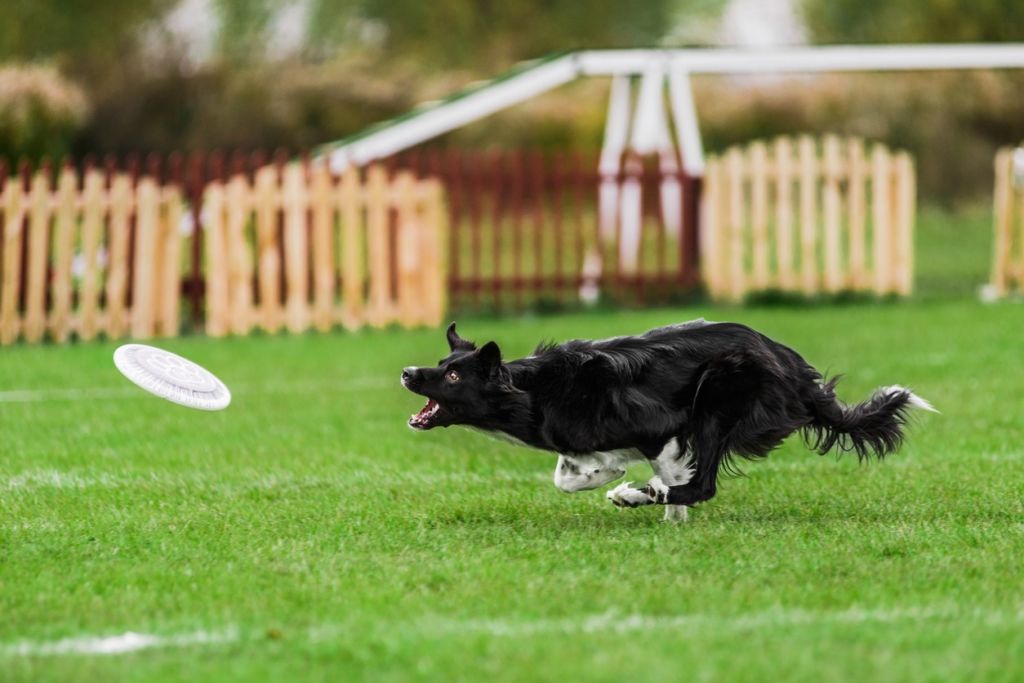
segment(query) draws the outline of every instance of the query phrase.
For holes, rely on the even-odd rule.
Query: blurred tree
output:
[[[936,42],[1004,42],[1024,39],[1024,4],[1019,0],[869,0],[803,0],[804,15],[813,39],[819,43]]]
[[[215,6],[220,22],[220,29],[217,35],[217,45],[219,56],[233,63],[249,63],[261,61],[265,55],[265,39],[271,21],[278,10],[285,4],[284,0],[215,0]]]
[[[520,60],[542,56],[550,52],[586,48],[650,47],[659,45],[679,21],[720,12],[725,0],[647,0],[635,4],[612,0],[520,0],[513,2],[474,0],[311,0],[308,34],[309,48],[323,58],[353,45],[380,49],[382,56],[419,62],[425,66],[466,69],[486,73]]]
[[[85,94],[84,114],[64,120],[62,149],[70,143],[73,154],[217,147],[307,147],[352,133],[376,121],[405,111],[418,101],[446,94],[476,77],[491,77],[516,61],[574,48],[649,47],[699,42],[713,38],[715,20],[726,0],[646,0],[637,4],[609,0],[513,0],[209,0],[187,3],[182,0],[0,0],[0,62],[45,62],[54,66]],[[514,145],[599,139],[604,108],[604,90],[583,88],[551,94],[548,100],[520,110],[518,119],[505,119],[486,133],[471,133],[464,141]],[[35,153],[33,144],[8,142],[8,154]]]
[[[157,20],[179,0],[4,0],[0,5],[0,60],[56,61],[65,69],[89,68],[99,62],[110,64],[122,59],[137,47],[142,37],[142,26]]]

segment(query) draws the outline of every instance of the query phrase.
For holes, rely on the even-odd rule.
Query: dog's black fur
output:
[[[669,487],[668,496],[657,502],[676,505],[691,505],[714,497],[720,471],[730,469],[731,457],[763,458],[793,432],[801,431],[810,446],[822,454],[833,449],[882,458],[899,447],[910,407],[927,404],[899,386],[880,391],[863,403],[849,407],[836,400],[836,378],[827,380],[795,351],[741,324],[698,321],[658,328],[641,335],[596,341],[578,340],[541,346],[529,357],[503,363],[498,345],[491,341],[479,348],[458,336],[453,322],[446,332],[451,353],[434,368],[406,368],[401,379],[406,388],[429,399],[427,406],[408,422],[416,429],[465,425],[505,434],[532,447],[562,454],[582,454],[634,448],[652,460],[672,437],[692,449],[697,474],[687,485]]]

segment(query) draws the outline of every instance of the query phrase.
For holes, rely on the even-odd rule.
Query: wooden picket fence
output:
[[[382,166],[370,166],[363,181],[355,168],[337,178],[324,165],[292,163],[282,168],[271,164],[258,169],[252,177],[241,173],[206,186],[203,211],[206,258],[206,330],[209,335],[245,334],[257,327],[272,333],[284,328],[296,333],[313,327],[323,331],[340,324],[347,328],[396,323],[406,326],[441,324],[444,312],[445,292],[443,236],[444,210],[441,185],[435,180],[418,180],[409,172],[398,173],[391,181]]]
[[[994,228],[994,254],[991,281],[991,290],[995,296],[1002,297],[1014,290],[1024,294],[1024,148],[1001,148],[997,153],[995,160]]]
[[[91,169],[80,175],[66,166],[53,178],[45,168],[26,178],[8,177],[0,197],[0,223],[2,230],[0,265],[0,344],[11,344],[20,337],[36,343],[48,335],[57,341],[67,341],[73,334],[86,341],[102,334],[110,338],[130,336],[142,339],[156,335],[177,335],[179,326],[181,222],[182,202],[180,191],[174,186],[160,187],[152,177],[142,176],[135,183],[128,174],[111,174]]]
[[[867,149],[863,140],[829,135],[818,141],[806,135],[795,140],[784,136],[769,143],[759,141],[708,159],[700,236],[702,273],[708,292],[717,299],[738,300],[753,292],[776,290],[811,295],[847,291],[907,295],[912,292],[915,177],[912,159],[906,152],[894,153],[878,143]]]

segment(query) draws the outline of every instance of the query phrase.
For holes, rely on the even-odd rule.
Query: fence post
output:
[[[997,296],[1002,297],[1007,295],[1009,289],[1008,276],[1011,252],[1013,219],[1012,162],[1012,150],[1008,148],[998,150],[995,159],[994,225],[995,229],[993,268],[991,278],[992,285]]]
[[[189,296],[190,318],[193,326],[198,329],[203,322],[203,301],[205,297],[203,274],[203,265],[204,225],[201,212],[204,194],[208,157],[198,152],[193,152],[188,159],[186,169],[185,188],[184,192],[188,199],[192,225],[189,247],[189,272],[187,279]]]
[[[793,223],[793,150],[791,140],[787,137],[779,137],[774,146],[776,194],[776,257],[781,289],[792,290],[796,288],[796,278],[794,268]]]
[[[892,229],[891,220],[892,214],[890,206],[891,168],[888,150],[881,145],[875,144],[872,150],[872,204],[873,218],[874,268],[875,294],[884,295],[890,291],[891,275],[891,265],[890,252],[892,244]]]
[[[343,305],[342,324],[349,329],[355,329],[364,323],[364,271],[363,267],[364,243],[363,205],[359,174],[355,166],[348,166],[342,177],[339,198],[342,216],[342,257],[343,261],[342,274]]]
[[[866,264],[866,217],[865,213],[866,201],[866,167],[863,141],[858,138],[851,138],[848,142],[848,177],[849,227],[849,281],[854,289],[861,290],[869,285]]]
[[[690,286],[699,281],[700,260],[700,241],[706,233],[701,229],[702,215],[701,210],[704,179],[700,176],[692,176],[684,171],[681,175],[682,209],[682,219],[680,240],[681,260],[681,280],[686,286]]]
[[[720,230],[722,225],[719,168],[720,161],[714,155],[706,158],[704,191],[701,208],[701,215],[699,223],[700,235],[698,240],[700,252],[700,268],[702,278],[708,293],[713,298],[720,296],[720,279],[718,267],[721,248]]]
[[[313,325],[321,332],[329,330],[333,322],[333,309],[335,298],[335,277],[333,229],[335,206],[332,200],[332,178],[326,163],[318,162],[310,167],[311,181],[312,247],[314,284],[313,299]]]
[[[421,278],[423,272],[422,263],[424,244],[420,243],[421,228],[417,223],[415,199],[413,195],[413,180],[411,174],[403,171],[398,174],[392,186],[397,212],[398,229],[397,244],[398,292],[397,290],[399,322],[407,328],[419,322],[422,303],[417,300],[423,289]]]
[[[22,261],[22,247],[24,227],[24,201],[25,197],[22,184],[16,175],[12,175],[7,181],[4,189],[3,202],[4,219],[3,280],[0,284],[0,344],[12,344],[19,334],[20,320],[18,308]]]
[[[225,229],[223,269],[227,271],[228,305],[229,328],[232,333],[241,335],[250,332],[253,323],[252,260],[251,250],[247,236],[247,227],[251,213],[252,198],[254,194],[240,163],[236,163],[234,173],[228,181],[224,191],[226,224]]]
[[[110,220],[109,224],[108,271],[106,294],[106,332],[108,337],[114,339],[124,336],[127,330],[126,309],[126,294],[128,274],[128,247],[130,224],[130,217],[132,210],[131,178],[125,174],[117,174],[112,179],[110,195]]]
[[[896,155],[894,168],[896,173],[895,193],[896,201],[894,246],[895,276],[893,285],[898,293],[903,296],[908,296],[912,291],[913,257],[913,234],[915,210],[915,178],[913,162],[907,152],[901,152]]]
[[[278,243],[278,208],[280,201],[278,187],[278,172],[276,164],[269,164],[257,170],[255,176],[256,198],[255,197],[258,258],[258,281],[260,304],[260,324],[266,332],[277,332],[281,326],[280,309],[280,251]]]
[[[425,305],[422,319],[427,325],[437,326],[442,324],[445,308],[445,295],[447,283],[444,264],[444,248],[446,231],[445,220],[446,215],[443,198],[443,190],[439,181],[434,180],[426,182],[424,217],[421,228],[425,243],[423,252],[425,269],[423,289],[425,296]]]
[[[744,229],[744,158],[740,148],[733,148],[727,153],[726,160],[728,204],[727,236],[729,260],[729,274],[731,298],[736,301],[741,300],[746,292],[746,278],[744,244],[745,240]]]
[[[46,325],[46,290],[50,251],[49,237],[50,227],[50,178],[48,170],[40,170],[33,176],[30,194],[30,215],[28,235],[28,250],[24,336],[27,342],[37,342],[42,339]]]
[[[146,339],[152,336],[154,331],[154,266],[156,262],[157,232],[159,222],[158,190],[154,179],[146,175],[139,181],[135,196],[136,214],[136,232],[132,289],[133,295],[131,318],[131,335],[138,339]]]
[[[182,268],[181,254],[182,238],[180,229],[184,208],[184,203],[181,191],[178,186],[169,186],[162,189],[160,200],[161,208],[160,235],[157,251],[157,265],[161,276],[158,288],[159,296],[157,303],[157,334],[167,337],[175,336],[179,333],[181,296]]]
[[[757,141],[750,146],[751,173],[753,253],[753,286],[759,289],[768,288],[770,275],[769,268],[768,211],[767,149],[763,142]]]
[[[366,189],[369,275],[370,275],[369,291],[368,322],[374,326],[383,326],[391,315],[392,304],[390,294],[391,272],[391,260],[389,252],[388,225],[389,207],[387,193],[387,174],[384,168],[378,164],[374,164],[368,169]]]
[[[843,172],[839,138],[834,135],[824,137],[823,148],[824,179],[823,194],[824,224],[824,278],[826,292],[835,293],[839,291],[845,278],[841,261],[841,206],[840,183]]]
[[[83,192],[82,227],[82,245],[84,268],[80,296],[81,318],[79,328],[79,337],[84,341],[92,340],[100,329],[99,312],[100,274],[99,251],[103,225],[104,203],[104,180],[102,172],[94,168],[88,168],[85,173]]]
[[[230,328],[230,314],[228,272],[226,265],[224,230],[224,187],[219,178],[208,185],[204,194],[203,208],[206,266],[206,332],[209,336],[218,337],[226,335]]]
[[[76,223],[75,197],[77,182],[76,172],[66,163],[61,170],[58,182],[55,233],[53,300],[50,324],[51,333],[56,341],[63,342],[67,340],[71,333],[72,279],[72,261]]]
[[[803,293],[809,296],[816,293],[818,285],[817,258],[817,224],[818,168],[815,141],[809,136],[802,136],[799,140],[799,164],[801,243],[801,259],[800,268]]]
[[[305,170],[301,163],[293,162],[286,167],[284,173],[283,196],[285,243],[287,295],[287,328],[294,333],[303,331],[309,326],[309,316],[308,276],[309,270],[307,227],[307,218],[306,214],[309,204],[306,191]]]

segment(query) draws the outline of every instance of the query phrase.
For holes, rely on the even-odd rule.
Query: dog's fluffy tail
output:
[[[911,409],[916,408],[938,413],[929,402],[903,387],[896,385],[877,390],[867,401],[851,406],[844,405],[836,398],[834,388],[838,380],[834,378],[822,384],[812,407],[812,420],[805,429],[805,437],[812,448],[823,454],[835,448],[842,452],[854,451],[861,460],[872,455],[882,458],[898,449],[903,439],[905,426]]]

